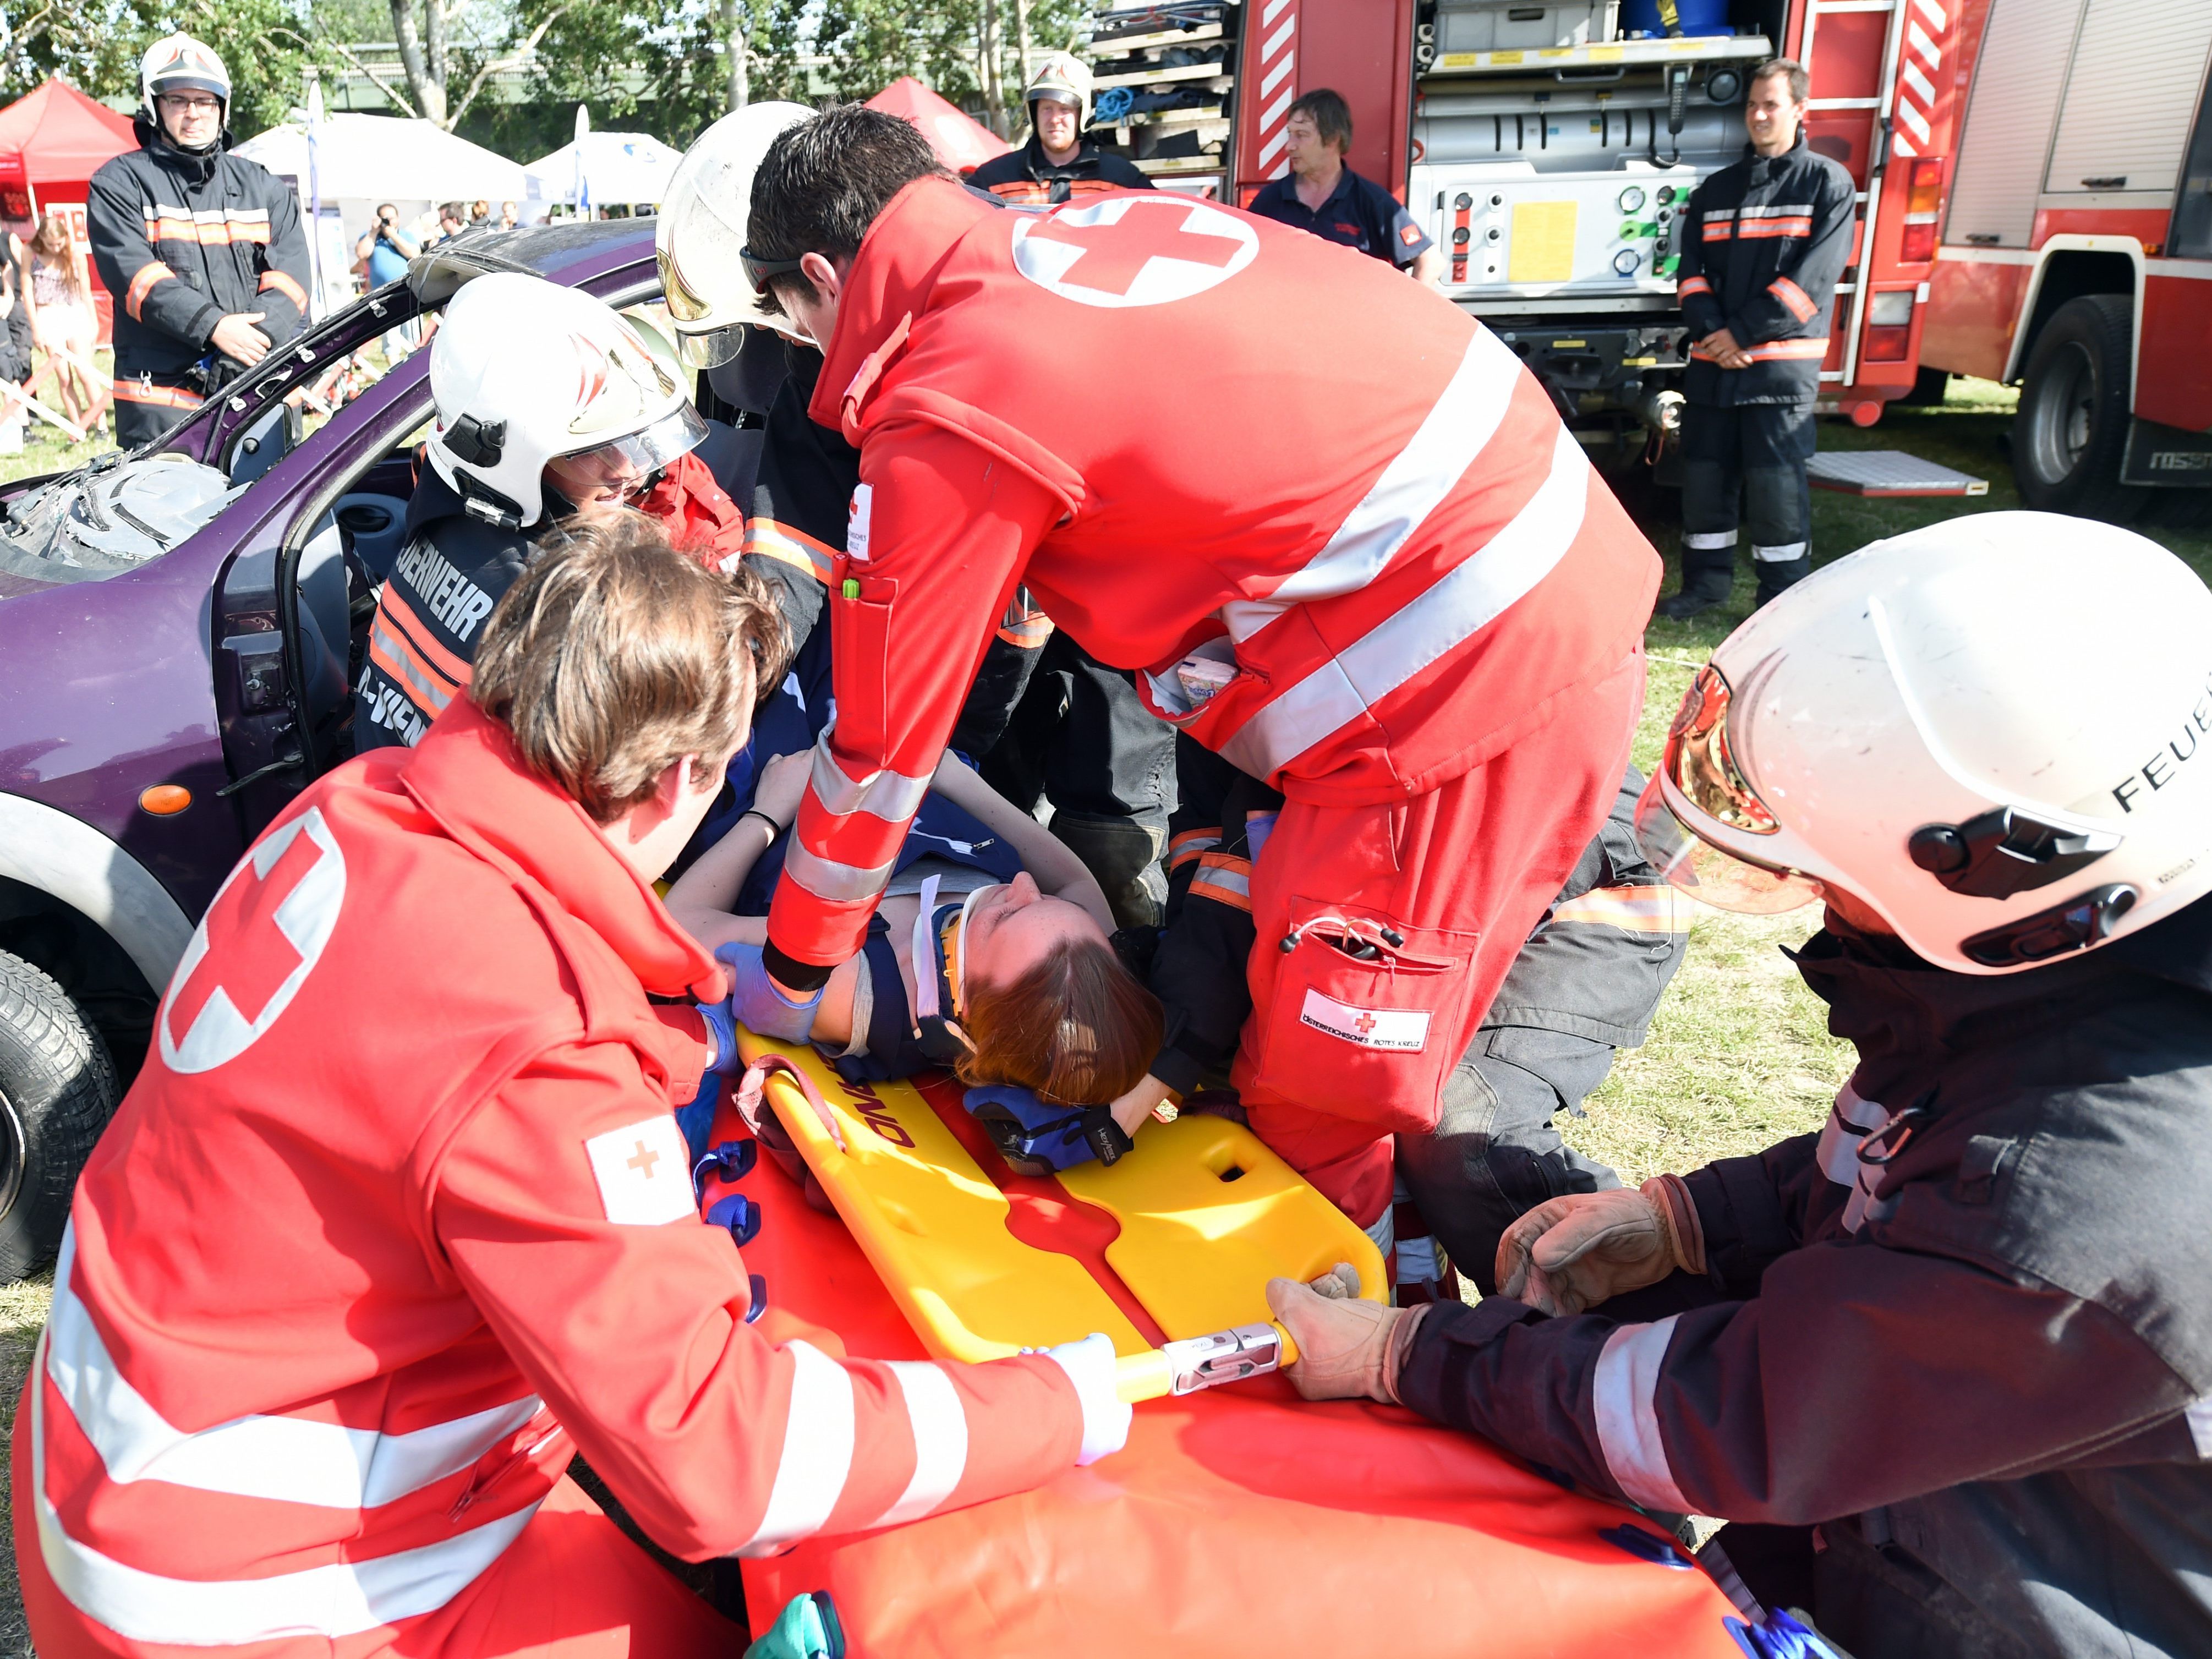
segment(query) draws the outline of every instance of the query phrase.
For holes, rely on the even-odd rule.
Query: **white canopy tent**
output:
[[[668,181],[681,160],[681,153],[646,134],[587,131],[574,141],[525,166],[530,196],[542,201],[595,207],[615,204],[658,204],[663,198]]]
[[[525,199],[527,183],[521,166],[423,120],[343,112],[326,116],[320,122],[314,157],[314,175],[323,206],[338,208],[349,235],[364,230],[379,204],[392,202],[408,222],[444,201],[488,199],[496,210],[501,201]],[[235,152],[295,182],[304,204],[309,194],[308,136],[303,124],[286,122],[237,145]]]

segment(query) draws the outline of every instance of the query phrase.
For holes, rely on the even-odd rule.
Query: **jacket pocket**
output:
[[[1289,906],[1290,931],[1280,942],[1286,956],[1278,972],[1251,1084],[1267,1092],[1346,1118],[1396,1129],[1425,1131],[1437,1121],[1443,1082],[1465,1048],[1462,1029],[1474,933],[1404,927],[1376,913],[1299,897]]]
[[[866,567],[845,564],[829,595],[836,692],[836,733],[839,747],[848,753],[867,757],[884,756],[889,750],[886,696],[892,611],[899,583],[894,579],[848,574]],[[857,585],[857,597],[845,597],[845,581]]]

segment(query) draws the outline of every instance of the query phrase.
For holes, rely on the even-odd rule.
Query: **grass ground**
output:
[[[1565,1127],[1569,1139],[1632,1181],[1756,1149],[1817,1126],[1851,1066],[1849,1047],[1826,1035],[1823,1006],[1806,991],[1782,953],[1818,926],[1817,909],[1770,918],[1740,917],[1700,908],[1692,926],[1690,950],[1641,1050],[1623,1055],[1583,1120]],[[2013,416],[2014,393],[1985,382],[1959,382],[1941,407],[1893,410],[1875,429],[1823,423],[1823,449],[1903,449],[1989,479],[1988,495],[1960,500],[1881,501],[1814,492],[1815,560],[1823,563],[1876,540],[1963,513],[2019,507],[2002,445]],[[1647,634],[1650,678],[1636,757],[1647,770],[1691,675],[1750,610],[1754,580],[1744,567],[1728,605],[1685,623],[1655,621]],[[51,1283],[44,1279],[0,1289],[0,1414],[11,1412],[46,1310]],[[71,447],[41,428],[21,455],[0,456],[0,481],[82,464],[104,443]],[[0,1656],[30,1651],[16,1592],[12,1551],[0,1548]],[[2150,532],[2212,579],[2212,537]],[[1679,582],[1674,526],[1655,523],[1644,526],[1668,558],[1668,592]],[[0,1457],[0,1499],[5,1496],[6,1464]]]

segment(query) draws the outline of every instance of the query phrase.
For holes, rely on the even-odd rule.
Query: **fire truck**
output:
[[[1159,185],[1245,204],[1267,179],[1282,176],[1287,109],[1299,91],[1329,86],[1347,99],[1355,125],[1348,165],[1398,193],[1447,256],[1443,291],[1489,325],[1528,362],[1590,447],[1630,460],[1672,424],[1688,346],[1674,282],[1683,208],[1698,182],[1746,154],[1742,112],[1748,72],[1765,58],[1796,56],[1811,74],[1807,141],[1848,167],[1859,189],[1859,244],[1841,285],[1822,380],[1821,408],[1867,425],[1916,385],[1915,348],[1936,261],[1936,224],[1944,180],[1946,99],[1960,0],[1677,0],[1675,33],[1662,24],[1655,0],[1194,0],[1097,13],[1091,46],[1098,87],[1144,88],[1129,100],[1100,97],[1094,137],[1114,139]]]
[[[2025,501],[2034,507],[2124,520],[2142,515],[2178,526],[2212,519],[2212,120],[2204,90],[2212,51],[2212,0],[1966,0],[1960,6],[1958,70],[1945,90],[1962,110],[1938,255],[1921,325],[1918,358],[1929,381],[1949,372],[2021,384],[2010,458]]]
[[[1528,361],[1590,446],[1629,458],[1670,425],[1688,343],[1674,289],[1681,209],[1695,184],[1745,154],[1742,109],[1748,71],[1769,56],[1795,57],[1810,72],[1807,141],[1847,167],[1857,188],[1858,228],[1821,371],[1821,410],[1871,426],[1888,401],[1937,395],[1948,372],[2027,380],[2015,458],[2030,501],[2075,511],[2119,511],[2121,463],[2134,483],[2212,483],[2212,357],[2203,324],[2187,344],[2191,277],[2212,277],[2212,143],[2200,115],[2182,189],[2183,150],[2212,47],[2212,0],[1676,0],[1670,27],[1653,0],[1160,0],[1096,14],[1091,52],[1102,93],[1094,136],[1114,142],[1160,185],[1241,204],[1283,173],[1287,108],[1298,92],[1327,85],[1346,96],[1355,118],[1349,165],[1397,192],[1447,255],[1444,293],[1489,324]]]

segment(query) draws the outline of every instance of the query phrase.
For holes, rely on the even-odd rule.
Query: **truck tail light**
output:
[[[1913,160],[1909,176],[1905,213],[1899,258],[1904,263],[1928,263],[1935,258],[1944,164],[1941,157],[1923,157]]]
[[[1912,289],[1879,291],[1869,296],[1864,340],[1864,360],[1875,362],[1905,362],[1909,355],[1910,331],[1917,293]]]

